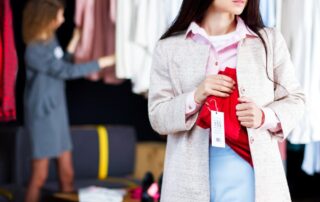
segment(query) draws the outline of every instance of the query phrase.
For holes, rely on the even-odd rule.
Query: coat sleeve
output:
[[[283,138],[283,139],[287,137],[297,124],[302,117],[305,111],[305,96],[296,77],[293,64],[285,41],[281,33],[275,29],[271,30],[273,47],[274,81],[279,84],[275,84],[275,101],[266,106],[273,110],[279,119],[281,124],[282,130],[277,133],[276,135]]]
[[[98,71],[100,69],[97,61],[81,64],[74,64],[66,61],[62,59],[55,58],[54,54],[48,53],[48,51],[38,47],[31,47],[27,49],[25,58],[26,60],[27,66],[35,71],[41,72],[52,76],[57,78],[64,79],[75,79],[80,78],[89,74],[90,73]]]
[[[174,94],[173,86],[171,80],[169,68],[169,63],[168,58],[164,49],[163,43],[161,40],[157,45],[154,53],[150,79],[150,84],[148,104],[149,118],[152,126],[154,130],[163,135],[173,134],[189,130],[193,127],[196,121],[198,114],[197,113],[186,119],[186,103],[187,97],[190,93],[186,93],[178,95]]]

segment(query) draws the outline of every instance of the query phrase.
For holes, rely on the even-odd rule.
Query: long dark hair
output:
[[[163,35],[160,39],[164,39],[177,34],[183,31],[187,30],[187,29],[191,22],[195,21],[195,22],[199,23],[203,20],[206,13],[208,9],[212,4],[213,0],[183,0],[183,2],[179,13],[177,17],[173,23],[169,28]],[[243,12],[240,16],[248,27],[254,32],[263,40],[259,32],[259,30],[265,27],[263,23],[261,15],[259,9],[259,0],[249,0]]]
[[[173,23],[166,32],[162,35],[161,40],[178,34],[185,30],[189,27],[190,23],[194,21],[200,24],[204,18],[206,13],[208,9],[211,5],[214,0],[183,0],[183,2],[179,13],[177,17]],[[266,56],[266,72],[268,79],[276,84],[277,84],[279,84],[269,77],[268,68],[267,49],[266,42],[259,31],[265,27],[260,13],[259,6],[259,0],[248,0],[247,4],[244,10],[240,16],[246,25],[256,34],[257,34],[263,44],[265,50]]]

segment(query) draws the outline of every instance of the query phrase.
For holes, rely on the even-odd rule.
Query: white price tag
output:
[[[211,138],[212,146],[224,148],[225,146],[225,139],[224,120],[224,114],[223,112],[211,111]]]

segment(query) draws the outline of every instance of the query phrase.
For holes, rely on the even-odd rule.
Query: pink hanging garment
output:
[[[75,19],[75,25],[81,29],[82,30],[81,37],[80,41],[77,47],[74,56],[76,64],[77,63],[84,63],[94,59],[92,56],[93,48],[94,26],[94,24],[95,0],[77,0],[76,2]],[[99,74],[98,72],[96,73],[89,74],[87,78],[93,81],[95,81],[99,80]]]
[[[95,0],[95,23],[94,21],[95,28],[95,36],[93,40],[93,46],[95,47],[93,51],[93,57],[96,58],[106,55],[110,55],[115,54],[115,24],[112,20],[110,15],[112,7],[111,4],[111,0]],[[115,72],[115,66],[104,69],[100,74],[104,82],[108,84],[119,84],[123,82],[123,80],[117,79]]]
[[[76,26],[82,28],[82,34],[80,42],[76,50],[75,55],[75,59],[76,63],[81,63],[86,62],[97,59],[103,56],[112,55],[115,53],[115,24],[111,18],[114,13],[112,13],[112,9],[115,9],[114,0],[77,0],[76,3],[75,22]],[[90,74],[87,78],[90,80],[95,81],[103,79],[105,83],[110,84],[120,84],[124,80],[117,79],[115,75],[115,67],[114,66],[105,69],[97,73]]]
[[[110,0],[110,18],[113,23],[116,23],[116,0]]]

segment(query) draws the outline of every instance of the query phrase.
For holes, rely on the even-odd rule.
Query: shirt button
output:
[[[253,144],[254,142],[254,138],[252,137],[250,137],[250,144]]]
[[[218,62],[216,60],[215,65],[216,66],[218,66]]]
[[[245,94],[245,90],[246,92],[245,88],[241,87],[240,86],[240,90],[241,94]]]

